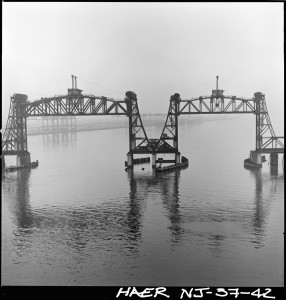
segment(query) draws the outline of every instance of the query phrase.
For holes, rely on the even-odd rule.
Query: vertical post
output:
[[[174,145],[176,149],[177,151],[178,149],[178,116],[179,106],[178,108],[179,104],[179,98],[175,98],[175,134]]]
[[[16,97],[18,96],[18,94],[15,98],[16,112],[16,123],[17,137],[15,140],[15,147],[17,151],[22,151],[27,150],[27,128],[26,117],[22,115],[23,111],[23,110],[21,106],[21,102],[16,102],[20,99]]]
[[[136,143],[135,136],[134,136],[132,131],[133,123],[132,125],[133,120],[132,115],[132,102],[133,100],[129,97],[132,95],[128,94],[126,99],[125,100],[127,104],[127,109],[129,120],[129,152],[132,152],[136,147]]]
[[[106,97],[102,97],[103,107],[103,113],[106,113],[107,107],[107,98]]]
[[[260,92],[258,92],[254,94],[255,100],[256,110],[255,108],[256,120],[256,150],[258,150],[261,148],[262,138],[260,132],[261,134],[261,107],[262,93]]]
[[[210,112],[213,112],[213,99],[214,99],[212,95],[210,98]]]
[[[128,154],[132,154],[132,158],[135,153],[139,153],[137,151],[139,147],[139,146],[148,148],[146,147],[148,146],[142,146],[143,143],[147,144],[149,143],[140,115],[137,103],[137,96],[134,92],[128,91],[127,90],[125,99],[127,110],[127,114],[129,118],[129,150]],[[136,145],[136,140],[140,140],[140,144]],[[133,166],[133,162],[134,161],[130,162],[130,167],[132,163],[132,167]],[[116,109],[118,109],[118,106],[116,106]]]
[[[132,168],[133,166],[133,151],[136,147],[136,144],[135,135],[133,135],[132,128],[132,124],[133,120],[132,115],[132,101],[134,101],[134,94],[131,92],[127,92],[126,94],[125,103],[126,101],[127,110],[129,121],[129,151],[127,155],[127,166],[128,168]]]
[[[30,153],[28,152],[27,141],[27,125],[25,111],[26,108],[24,104],[25,104],[27,100],[27,96],[25,95],[19,94],[15,94],[14,96],[15,114],[16,129],[15,144],[15,151],[19,152],[18,153],[17,156],[17,166],[21,166],[25,165],[30,164]]]
[[[178,150],[178,119],[179,111],[180,99],[180,95],[177,93],[172,96],[172,100],[174,104],[174,116],[175,120],[174,121],[175,125],[174,123],[175,127],[175,133],[173,143],[173,148],[175,148],[177,152]]]
[[[179,110],[180,100],[180,96],[179,94],[175,94],[174,96],[175,104],[175,132],[174,143],[174,147],[176,152],[175,153],[175,164],[179,164],[180,162],[180,152],[178,150],[178,120]]]

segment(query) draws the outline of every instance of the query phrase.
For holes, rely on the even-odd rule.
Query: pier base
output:
[[[4,171],[5,169],[5,157],[2,153],[1,158],[1,170]]]
[[[260,153],[256,151],[250,151],[250,156],[249,158],[244,160],[244,165],[245,167],[254,168],[261,168],[262,166],[262,162],[261,153]]]
[[[128,153],[127,156],[127,168],[132,168],[133,166],[133,154],[132,153]]]
[[[270,165],[275,166],[279,165],[278,164],[278,153],[270,153]]]
[[[178,152],[176,153],[175,154],[175,164],[179,164],[181,162],[180,159],[180,154],[182,153]]]
[[[16,161],[17,163],[16,162],[17,167],[21,167],[27,165],[31,163],[30,154],[28,151],[26,152],[24,152],[17,155],[17,159]]]
[[[154,152],[152,155],[152,168],[156,168],[156,155]]]

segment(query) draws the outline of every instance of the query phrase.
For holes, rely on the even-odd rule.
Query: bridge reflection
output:
[[[16,173],[8,174],[11,176],[5,175],[7,174],[2,174],[4,177],[2,181],[2,185],[3,195],[7,195],[11,196],[8,199],[10,208],[14,217],[17,226],[21,229],[29,228],[33,226],[33,211],[30,204],[30,186],[29,182],[31,173],[31,169],[24,169]]]
[[[134,218],[130,218],[130,221],[135,220],[136,227],[138,230],[136,235],[140,235],[141,223],[142,212],[140,212],[140,208],[142,208],[142,204],[146,202],[145,197],[146,193],[148,192],[152,193],[154,191],[156,195],[161,195],[162,202],[167,214],[170,224],[168,227],[171,233],[171,240],[173,243],[177,243],[183,231],[180,225],[181,219],[179,192],[179,188],[180,170],[166,174],[156,174],[154,170],[152,171],[152,175],[137,174],[131,169],[127,171],[130,182],[130,214]],[[132,222],[130,222],[128,227],[133,227]]]
[[[47,146],[51,145],[56,146],[62,145],[60,146],[74,145],[76,144],[77,136],[76,130],[72,132],[62,132],[44,133],[42,134],[43,140],[43,145]]]
[[[284,167],[283,170],[283,175],[279,174],[278,170],[278,166],[269,165],[270,177],[268,173],[263,173],[262,169],[249,169],[250,174],[254,177],[255,181],[254,202],[254,210],[253,215],[251,221],[251,232],[253,236],[252,242],[255,248],[260,248],[264,246],[264,238],[266,234],[266,222],[268,218],[273,200],[277,192],[278,187],[284,182]]]
[[[77,205],[76,207],[63,205],[42,207],[34,197],[31,205],[30,182],[31,170],[25,169],[13,174],[5,175],[2,181],[2,189],[5,200],[13,216],[12,221],[15,227],[13,233],[18,240],[19,235],[32,236],[41,239],[52,238],[54,242],[70,247],[81,253],[88,249],[94,251],[111,251],[120,252],[127,255],[131,252],[134,254],[139,253],[139,248],[142,241],[142,231],[144,224],[144,214],[150,197],[146,193],[153,193],[159,195],[169,221],[168,229],[171,235],[170,237],[173,244],[178,244],[186,233],[184,231],[184,222],[195,219],[196,208],[185,211],[180,205],[180,171],[167,174],[153,174],[149,176],[134,174],[130,169],[128,176],[130,188],[127,201],[110,200],[109,202],[99,202],[92,205]],[[255,180],[254,197],[254,203],[253,210],[244,214],[239,222],[243,221],[243,226],[249,229],[252,236],[250,242],[257,248],[263,247],[266,231],[266,226],[271,206],[273,196],[284,179],[284,175],[263,174],[261,170],[249,171]],[[221,237],[216,235],[208,236],[221,246]]]

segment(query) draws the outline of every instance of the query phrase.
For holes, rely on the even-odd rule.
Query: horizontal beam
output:
[[[252,111],[222,111],[216,112],[212,111],[204,112],[200,112],[196,111],[198,112],[180,112],[179,115],[188,114],[188,115],[191,114],[253,114],[256,112]]]
[[[152,149],[148,150],[149,149],[140,150],[142,149],[135,149],[137,150],[132,150],[131,153],[134,154],[152,154],[154,153]],[[176,153],[179,151],[175,149],[163,150],[157,149],[159,150],[156,150],[155,154]]]
[[[64,114],[57,113],[49,114],[33,114],[25,116],[27,117],[39,117],[43,116],[45,117],[62,116],[95,116],[93,115],[100,116],[105,116],[114,115],[121,116],[119,115],[126,116],[126,113],[120,112],[117,113],[80,113],[70,114],[72,113]]]
[[[257,152],[266,154],[273,153],[284,153],[284,148],[263,148],[265,149],[261,148],[263,149],[256,149]]]
[[[3,150],[2,153],[2,155],[18,155],[18,151],[10,150]]]
[[[177,161],[175,160],[156,160],[156,163],[174,163]]]

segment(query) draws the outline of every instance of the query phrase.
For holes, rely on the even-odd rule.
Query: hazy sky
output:
[[[23,93],[28,95],[30,101],[59,94],[66,94],[71,85],[71,74],[78,76],[78,87],[85,93],[123,99],[126,91],[131,90],[137,94],[140,112],[167,112],[170,96],[178,91],[183,99],[210,94],[216,83],[216,75],[220,75],[219,88],[224,89],[226,95],[235,95],[245,97],[252,97],[254,92],[260,91],[265,94],[272,122],[277,135],[283,133],[284,111],[283,3],[93,3],[67,2],[59,3],[8,3],[2,2],[3,13],[2,30],[2,112],[4,127],[8,112],[10,97],[15,93]]]

